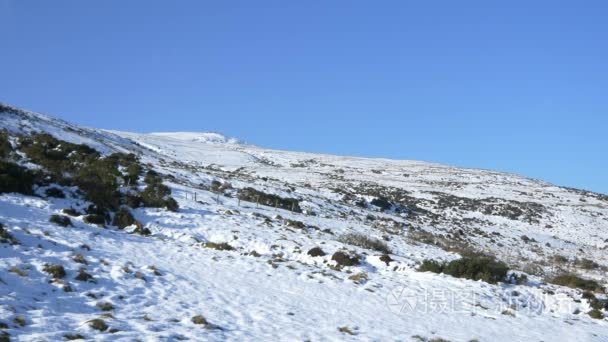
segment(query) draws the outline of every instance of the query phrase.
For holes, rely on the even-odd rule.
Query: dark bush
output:
[[[43,271],[47,273],[53,277],[54,279],[58,279],[62,278],[66,276],[66,274],[65,270],[63,266],[58,264],[55,264],[51,265],[47,264],[43,266]]]
[[[594,309],[590,311],[589,310],[588,314],[591,318],[596,319],[603,319],[604,317],[603,313],[600,310]]]
[[[132,208],[138,208],[142,206],[143,205],[143,201],[142,197],[138,194],[137,195],[133,194],[128,194],[124,196],[122,203]]]
[[[32,188],[35,182],[35,174],[29,170],[16,164],[4,161],[0,161],[0,193],[7,193],[14,192],[29,195],[33,194]]]
[[[356,246],[363,248],[377,251],[388,254],[390,253],[390,250],[386,243],[380,240],[356,233],[349,234],[345,234],[338,238],[338,241],[351,245]]]
[[[13,149],[8,139],[8,135],[4,132],[0,132],[0,158],[8,158]]]
[[[272,194],[267,194],[263,192],[250,187],[242,189],[238,191],[238,198],[245,201],[256,203],[267,206],[275,207],[300,213],[301,211],[298,200],[294,198],[283,198],[279,196]]]
[[[119,185],[117,180],[120,175],[119,171],[113,163],[105,158],[87,163],[78,170],[73,179],[74,183],[85,193],[85,198],[93,203],[102,210],[109,211],[115,210],[119,207],[120,194],[117,190]]]
[[[8,243],[14,245],[18,244],[18,242],[16,238],[5,228],[3,224],[0,223],[0,243]]]
[[[204,244],[204,247],[224,251],[229,251],[234,250],[234,247],[225,242],[220,243],[208,242]]]
[[[380,208],[382,210],[387,210],[391,208],[392,206],[392,204],[388,199],[381,197],[377,198],[374,198],[370,203],[370,204]]]
[[[318,247],[314,247],[307,252],[307,254],[313,257],[323,256],[327,255],[326,254],[321,248],[317,246]]]
[[[54,223],[58,225],[63,227],[72,226],[72,223],[69,217],[61,215],[55,214],[50,217],[49,222]]]
[[[66,197],[64,192],[60,189],[56,187],[50,187],[52,188],[48,188],[45,192],[46,196],[51,197],[60,198],[64,198]]]
[[[332,256],[332,260],[336,262],[338,265],[343,266],[354,266],[359,264],[360,260],[359,256],[354,253],[351,253],[347,251],[336,251]]]
[[[100,331],[105,331],[109,328],[108,326],[103,319],[102,319],[96,318],[98,319],[93,319],[89,321],[88,320],[88,325],[93,329]]]
[[[75,278],[75,280],[86,282],[93,280],[93,276],[91,274],[87,273],[85,269],[84,268],[80,268],[77,275]]]
[[[84,217],[84,222],[89,224],[104,225],[105,225],[106,221],[106,220],[105,216],[98,214],[89,214]]]
[[[418,268],[417,270],[421,272],[425,272],[442,273],[444,269],[445,264],[434,260],[429,259],[425,259],[422,263]]]
[[[420,271],[428,271],[436,273],[444,273],[454,277],[475,280],[480,280],[494,284],[500,281],[505,281],[509,267],[504,263],[496,260],[492,257],[486,256],[470,256],[455,260],[448,263],[441,263],[430,260],[425,260],[422,265],[417,269]]]
[[[593,280],[585,279],[573,274],[564,273],[552,278],[547,281],[551,283],[572,288],[577,288],[582,290],[599,292],[603,292],[604,288],[600,284]]]
[[[22,139],[21,144],[21,150],[35,163],[45,168],[49,171],[57,175],[61,175],[65,172],[70,172],[74,171],[78,168],[80,163],[99,158],[99,153],[91,147],[81,144],[75,144],[59,140],[48,134],[44,133],[35,134],[30,137]]]
[[[123,207],[115,214],[112,224],[117,227],[121,229],[123,229],[126,227],[133,225],[135,223],[135,219],[132,215],[128,209]]]
[[[153,182],[148,184],[148,185],[141,194],[141,198],[144,206],[149,207],[159,208],[164,207],[172,211],[178,211],[178,205],[176,201],[170,196],[171,192],[169,188],[165,185],[159,182]]]
[[[175,212],[177,212],[179,208],[179,206],[176,200],[172,197],[168,197],[165,201],[165,208],[170,211]]]
[[[70,216],[77,217],[82,215],[82,213],[73,208],[65,208],[67,209],[63,209],[62,212],[63,213]]]

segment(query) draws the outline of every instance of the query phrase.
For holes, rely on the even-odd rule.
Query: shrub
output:
[[[16,238],[5,228],[3,224],[0,223],[0,243],[8,243],[14,245],[18,244],[18,242]]]
[[[55,214],[50,217],[49,222],[54,223],[58,225],[63,227],[72,226],[72,223],[69,217],[62,215]]]
[[[67,209],[63,209],[62,212],[63,213],[70,216],[77,217],[82,215],[82,213],[73,208],[65,208]]]
[[[97,304],[96,302],[96,307],[101,310],[104,311],[110,311],[114,309],[114,305],[108,302],[98,302]]]
[[[192,317],[191,321],[195,324],[200,325],[207,325],[208,323],[204,316],[200,315],[195,315],[197,316]]]
[[[599,268],[599,264],[592,260],[585,258],[581,258],[583,259],[577,260],[576,264],[580,266],[581,268],[586,269],[594,269]]]
[[[53,277],[54,279],[58,279],[62,278],[66,276],[66,272],[63,266],[58,264],[45,264],[43,267],[43,271],[47,273]]]
[[[307,252],[307,254],[313,257],[323,256],[327,255],[326,254],[321,248],[317,246],[318,247],[314,247]]]
[[[106,324],[104,320],[97,318],[98,319],[93,319],[89,321],[88,320],[88,325],[93,329],[100,331],[105,331],[108,329],[108,325]]]
[[[293,198],[285,198],[272,194],[268,194],[250,187],[242,189],[238,191],[238,198],[245,201],[252,202],[267,206],[276,207],[287,210],[290,210],[298,213],[302,212],[297,199]]]
[[[172,211],[178,211],[178,205],[176,201],[170,196],[171,192],[169,188],[165,185],[159,182],[153,182],[148,184],[148,185],[141,194],[141,198],[144,206],[147,207],[152,207],[159,208],[164,207]]]
[[[135,219],[132,215],[129,210],[123,207],[115,214],[112,224],[117,227],[121,229],[125,229],[124,228],[132,225],[135,223]]]
[[[367,249],[378,251],[386,254],[390,253],[390,250],[386,243],[380,240],[374,238],[368,237],[364,235],[355,233],[343,235],[337,239],[341,242],[351,245],[356,246]]]
[[[417,270],[423,272],[427,271],[437,273],[444,273],[454,277],[475,280],[480,280],[494,284],[500,281],[504,281],[507,276],[508,267],[505,263],[498,261],[491,257],[479,255],[477,256],[464,257],[460,259],[454,260],[448,263],[442,263],[431,260],[425,260]]]
[[[594,280],[585,279],[573,274],[565,273],[556,276],[548,280],[548,282],[558,285],[589,291],[603,292],[604,290],[602,286]]]
[[[229,244],[225,242],[220,243],[208,242],[204,244],[204,247],[224,251],[229,251],[234,250],[234,247],[233,247]]]
[[[84,268],[80,268],[77,275],[75,278],[75,280],[87,282],[93,280],[93,276],[87,272],[86,271]]]
[[[8,158],[13,149],[8,139],[8,135],[4,132],[0,132],[0,158]]]
[[[483,256],[479,256],[477,257],[466,257],[449,262],[444,269],[444,273],[459,278],[463,278],[475,280],[482,280],[489,283],[496,283],[505,279],[509,268],[505,263],[498,261],[491,257]]]
[[[95,204],[100,211],[111,211],[116,209],[119,204],[120,194],[117,190],[119,185],[117,179],[120,175],[119,171],[113,163],[105,158],[87,163],[81,168],[77,172],[73,179],[74,183],[85,193],[85,198]]]
[[[172,197],[168,197],[165,201],[165,208],[170,211],[175,212],[177,212],[179,208],[179,206],[176,200]]]
[[[16,164],[0,160],[0,193],[7,193],[14,192],[29,195],[33,194],[32,188],[35,181],[35,176],[33,172]]]
[[[142,206],[143,202],[142,197],[138,194],[126,194],[123,198],[122,204],[126,205],[129,207],[134,208],[138,208]]]
[[[66,197],[64,192],[60,189],[56,187],[53,187],[46,189],[45,193],[47,197],[64,198]]]
[[[370,203],[370,204],[380,208],[382,210],[387,210],[391,208],[392,206],[391,202],[388,199],[381,197],[377,198],[374,198]]]
[[[604,315],[603,314],[600,310],[594,309],[590,311],[589,310],[588,314],[591,318],[596,319],[603,319]]]
[[[89,224],[104,225],[105,225],[106,220],[105,216],[98,214],[89,214],[84,217],[84,222]]]
[[[360,263],[360,259],[358,255],[354,253],[350,253],[347,251],[341,250],[343,251],[338,251],[333,254],[332,256],[332,260],[335,261],[338,265],[343,266],[354,266],[359,264]]]
[[[428,259],[424,260],[423,260],[422,264],[419,266],[417,270],[421,272],[425,272],[442,273],[444,269],[445,264],[434,260]]]

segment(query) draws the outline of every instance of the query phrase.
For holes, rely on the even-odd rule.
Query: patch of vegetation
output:
[[[26,168],[10,162],[0,160],[0,193],[19,193],[27,195],[32,195],[33,193],[32,188],[35,182],[36,177],[34,173]]]
[[[59,188],[55,187],[51,187],[47,189],[46,189],[45,193],[47,197],[61,198],[65,198],[66,197],[64,191]]]
[[[66,272],[63,266],[58,264],[45,264],[43,267],[43,271],[48,274],[52,276],[54,279],[58,279],[63,278],[66,276]]]
[[[101,310],[104,311],[110,311],[114,309],[114,305],[108,302],[98,302],[97,304],[96,302],[96,307]]]
[[[92,275],[86,272],[87,271],[83,268],[81,268],[75,278],[75,280],[81,281],[85,282],[90,281],[94,279]]]
[[[92,224],[101,225],[101,226],[105,225],[106,221],[106,220],[105,216],[98,214],[88,214],[90,215],[86,215],[83,220],[85,223]]]
[[[201,315],[197,315],[193,317],[192,316],[191,320],[194,324],[201,325],[207,325],[209,324],[205,317]]]
[[[505,281],[509,267],[505,263],[496,260],[492,257],[479,255],[475,256],[465,257],[445,263],[438,262],[433,260],[424,260],[418,270],[423,272],[427,271],[435,273],[443,273],[458,278],[462,278],[474,280],[480,280],[494,284],[500,281]]]
[[[593,280],[585,279],[573,274],[568,273],[564,273],[556,276],[548,280],[548,282],[558,285],[589,291],[600,292],[604,292],[604,288],[597,282]]]
[[[234,250],[234,247],[229,244],[225,242],[219,243],[210,242],[206,242],[204,245],[204,247],[218,250],[225,251],[229,251]]]
[[[71,341],[72,340],[84,340],[85,338],[83,335],[79,334],[64,334],[63,336],[65,340]]]
[[[170,196],[171,190],[166,185],[162,184],[162,180],[155,171],[148,171],[144,181],[148,184],[141,194],[141,198],[142,202],[145,207],[152,207],[159,208],[164,207],[171,211],[178,211],[178,203]]]
[[[349,234],[345,234],[338,238],[338,241],[351,245],[360,247],[366,249],[373,250],[388,254],[390,253],[390,250],[386,243],[378,239],[368,237],[362,234],[354,233]]]
[[[62,213],[73,217],[77,217],[82,215],[82,213],[73,208],[64,208],[66,209],[62,209]]]
[[[8,139],[8,135],[7,133],[2,131],[1,133],[0,131],[0,158],[5,159],[3,158],[8,158],[13,150],[12,146],[9,141]]]
[[[598,309],[594,309],[590,311],[589,310],[588,314],[591,318],[596,319],[603,319],[604,317],[603,313],[599,310]]]
[[[125,229],[124,228],[132,225],[135,224],[135,219],[131,213],[127,208],[122,207],[119,210],[115,215],[112,224],[113,225],[121,229]]]
[[[380,208],[380,209],[384,211],[389,209],[392,207],[392,203],[387,199],[383,197],[377,197],[379,198],[374,198],[370,203],[370,204]]]
[[[323,256],[327,255],[326,254],[321,248],[317,246],[310,249],[307,253],[309,255],[313,257]]]
[[[103,319],[97,318],[98,319],[93,319],[89,321],[88,320],[88,325],[93,329],[100,331],[105,331],[109,328],[105,321]]]
[[[76,254],[72,259],[74,262],[82,264],[88,264],[88,262],[85,257],[81,254]]]
[[[255,203],[266,206],[275,207],[300,213],[302,211],[299,205],[299,201],[294,198],[284,198],[277,195],[272,194],[268,194],[250,187],[246,187],[238,191],[238,198],[241,200]]]
[[[354,266],[359,264],[360,262],[360,258],[357,254],[349,252],[344,250],[342,250],[335,252],[332,256],[332,260],[336,262],[338,265],[343,266]]]
[[[0,225],[0,243],[8,243],[14,245],[18,244],[19,243],[17,239],[7,230],[1,222]]]
[[[72,223],[69,217],[62,215],[54,214],[49,218],[49,222],[54,223],[58,225],[63,227],[72,226]]]

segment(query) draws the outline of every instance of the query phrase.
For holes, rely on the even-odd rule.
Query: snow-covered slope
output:
[[[178,213],[156,208],[133,209],[136,219],[153,233],[145,237],[110,227],[103,229],[72,217],[73,226],[64,228],[49,222],[49,217],[65,208],[85,205],[76,193],[63,199],[44,196],[41,188],[36,197],[12,193],[0,194],[0,222],[21,244],[0,243],[0,320],[11,339],[24,341],[55,340],[78,335],[93,340],[301,340],[490,341],[608,341],[608,321],[589,317],[590,305],[579,290],[548,284],[543,280],[567,270],[606,285],[608,230],[608,196],[561,187],[520,176],[485,170],[463,169],[422,162],[359,158],[270,150],[248,145],[215,133],[162,133],[142,134],[81,128],[47,116],[4,106],[0,108],[0,127],[15,135],[41,131],[66,141],[87,144],[105,154],[133,151],[145,163],[163,175],[180,207]],[[423,259],[453,260],[468,250],[490,253],[511,266],[513,271],[528,273],[528,281],[520,285],[500,283],[496,285],[415,270]],[[297,199],[301,212],[238,199],[241,190],[250,187],[267,194]],[[343,242],[346,234],[358,234],[383,241],[390,250],[390,261],[382,253]],[[338,267],[331,254],[343,248],[359,254],[362,263],[354,266]],[[66,280],[50,282],[43,264],[64,264]],[[101,318],[109,327],[102,332],[90,328],[91,319]],[[82,266],[96,282],[73,281]],[[327,255],[311,256],[307,251],[319,246]],[[208,324],[194,324],[193,316],[203,315]]]

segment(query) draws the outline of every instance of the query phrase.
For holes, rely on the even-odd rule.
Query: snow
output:
[[[608,341],[608,321],[591,319],[585,312],[591,310],[579,291],[542,283],[542,277],[531,275],[528,284],[519,285],[486,283],[415,271],[416,264],[426,258],[452,260],[458,255],[412,239],[407,230],[391,236],[364,218],[369,214],[408,225],[408,215],[355,207],[343,202],[334,188],[348,189],[370,183],[403,190],[415,198],[437,200],[435,192],[473,199],[495,198],[544,204],[551,212],[537,224],[474,212],[445,211],[440,214],[455,218],[476,218],[485,221],[470,224],[488,233],[499,232],[492,240],[477,235],[470,238],[480,248],[494,251],[504,261],[538,263],[557,253],[569,258],[586,257],[608,266],[605,250],[608,237],[608,203],[593,194],[585,195],[517,175],[482,170],[462,169],[422,162],[345,157],[263,149],[212,133],[157,133],[145,134],[85,129],[45,116],[28,112],[21,115],[0,112],[0,126],[12,132],[45,131],[61,139],[88,144],[106,153],[132,150],[162,173],[176,177],[167,183],[180,206],[179,212],[148,208],[135,209],[134,216],[153,232],[146,237],[111,228],[101,228],[72,217],[73,227],[60,228],[47,220],[62,209],[85,204],[76,195],[63,199],[0,194],[0,219],[21,245],[0,244],[0,322],[10,325],[6,330],[16,341],[62,340],[65,334],[78,334],[97,341],[246,340],[317,341],[321,340],[404,341],[438,338],[455,341]],[[316,212],[316,216],[290,212],[215,194],[205,190],[212,180],[228,181],[236,188],[251,187],[282,196],[300,198],[303,209]],[[387,265],[379,259],[381,253],[345,245],[336,239],[343,233],[358,232],[381,240],[387,234],[394,261]],[[363,264],[336,270],[330,254],[344,247],[363,255]],[[64,265],[67,275],[62,282],[52,282],[43,269],[45,263]],[[102,316],[114,333],[94,331],[86,322]],[[222,251],[204,247],[204,242],[228,242],[235,250]],[[73,280],[81,266],[96,278],[94,283]],[[420,229],[443,234],[451,229],[443,222],[437,225],[425,225]],[[328,255],[313,258],[305,253],[313,247],[320,246]],[[606,284],[604,272],[589,270],[586,275]],[[202,314],[211,325],[195,325],[190,318]],[[112,302],[114,309],[106,313],[95,306],[100,302]],[[288,227],[287,219],[304,222],[306,229]],[[86,265],[74,262],[74,255],[81,254],[89,261]],[[539,241],[532,246],[521,241],[522,234]],[[365,272],[368,279],[357,282],[348,277]],[[24,327],[14,323],[15,316],[26,318]],[[69,285],[73,292],[63,292],[63,286]],[[26,275],[16,274],[14,266]]]

